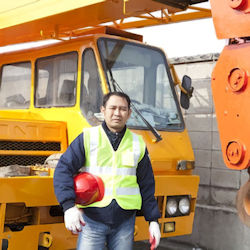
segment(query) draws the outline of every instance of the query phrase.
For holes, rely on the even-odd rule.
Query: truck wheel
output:
[[[239,217],[242,222],[249,227],[250,227],[250,180],[248,180],[240,189],[237,193],[236,201],[236,205]]]

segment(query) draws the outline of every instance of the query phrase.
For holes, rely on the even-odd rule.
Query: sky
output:
[[[138,29],[131,29],[127,31],[137,33],[143,35],[144,40],[147,44],[159,47],[163,49],[169,58],[204,54],[211,53],[217,53],[221,52],[223,48],[226,44],[226,40],[218,40],[216,36],[213,23],[212,18],[198,20],[158,26]],[[195,6],[210,8],[210,3],[206,2]],[[9,51],[12,47],[8,46],[10,47],[0,48],[0,52]],[[34,46],[35,42],[24,46],[29,47]]]
[[[144,38],[144,42],[162,48],[165,52],[169,58],[196,55],[211,53],[216,53],[221,52],[223,48],[226,44],[226,40],[218,40],[216,36],[212,18],[207,18],[198,20],[172,24],[168,24],[159,26],[145,28],[132,30],[129,31],[141,34]],[[210,8],[210,3],[206,2],[195,6],[206,8]]]
[[[226,40],[218,40],[216,36],[213,24],[212,18],[185,22],[182,23],[170,24],[159,26],[134,30],[129,30],[132,32],[136,32],[143,35],[144,39],[144,42],[162,48],[165,52],[169,58],[203,54],[221,52],[223,48],[226,44]]]

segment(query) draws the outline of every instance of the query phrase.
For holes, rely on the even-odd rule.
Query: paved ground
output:
[[[134,246],[133,250],[145,250],[143,249],[147,250],[150,250],[150,244],[148,243],[140,242],[136,242],[134,245]],[[160,246],[156,249],[159,250],[171,250],[171,248],[169,248]]]
[[[207,249],[198,248],[200,247],[195,247],[190,245],[186,245],[178,243],[176,243],[172,242],[167,239],[162,239],[160,243],[160,246],[158,246],[157,250],[205,250]],[[135,241],[133,250],[150,250],[150,244],[146,241],[142,241],[140,242],[136,242]]]
[[[194,247],[181,244],[170,242],[166,239],[163,239],[160,244],[156,250],[208,250],[206,249],[196,248]],[[150,244],[146,241],[142,241],[140,242],[135,242],[134,245],[133,250],[150,250]],[[75,250],[77,249],[73,249],[71,250]],[[107,249],[108,248],[104,249],[107,250]]]
[[[166,237],[165,239],[161,239],[161,242],[159,247],[155,250],[207,250],[206,248],[202,248],[196,247],[189,245],[182,244],[177,242],[169,241]],[[141,241],[139,242],[135,242],[134,245],[133,250],[150,250],[150,244],[146,241]],[[105,250],[108,250],[106,247]],[[70,249],[73,250],[77,250],[75,249]]]

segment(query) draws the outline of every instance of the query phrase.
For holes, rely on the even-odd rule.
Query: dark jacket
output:
[[[57,198],[64,211],[74,206],[75,204],[75,197],[73,177],[84,164],[85,162],[85,153],[83,140],[84,136],[82,132],[69,146],[65,153],[61,157],[55,170],[54,177],[54,189]],[[147,221],[156,221],[160,216],[160,214],[157,203],[154,197],[155,187],[155,183],[152,168],[147,149],[146,148],[145,155],[139,163],[137,169],[137,181],[139,185],[142,198],[142,211],[144,216]],[[97,221],[110,225],[115,225],[119,224],[137,211],[133,210],[125,210],[120,207],[114,199],[107,207],[99,208],[96,207],[84,208],[85,215]],[[105,122],[102,125],[114,149],[116,151],[126,130],[126,126],[120,133],[114,133],[109,130]]]

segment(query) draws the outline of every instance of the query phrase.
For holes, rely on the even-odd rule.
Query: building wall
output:
[[[189,75],[192,79],[194,89],[193,96],[190,103],[190,107],[187,111],[183,110],[184,116],[191,140],[196,160],[194,173],[200,176],[200,182],[196,212],[193,230],[193,234],[188,236],[174,237],[167,240],[190,244],[195,247],[199,246],[203,249],[224,250],[245,250],[250,249],[250,229],[242,224],[238,218],[235,206],[235,200],[237,192],[240,186],[248,180],[248,175],[246,170],[242,171],[229,170],[224,163],[222,157],[220,142],[212,96],[211,86],[211,74],[216,62],[218,55],[211,55],[206,55],[189,58],[177,58],[170,60],[175,66],[177,72],[180,78],[184,75]]]

